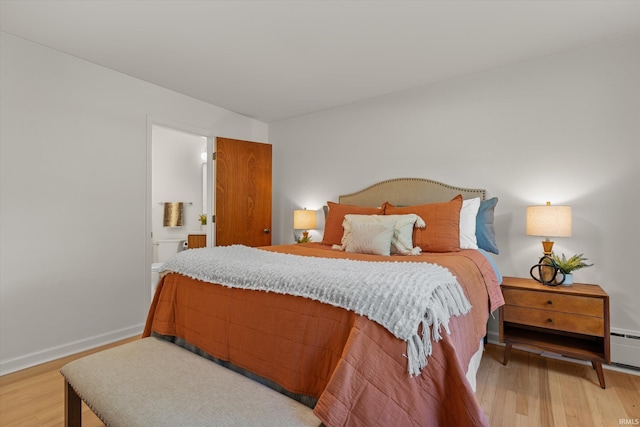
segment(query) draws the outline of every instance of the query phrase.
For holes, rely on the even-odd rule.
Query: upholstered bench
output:
[[[60,370],[65,380],[65,422],[67,426],[81,426],[81,398],[107,426],[137,427],[142,426],[190,426],[319,426],[321,422],[308,407],[263,385],[167,341],[152,336],[72,361]]]

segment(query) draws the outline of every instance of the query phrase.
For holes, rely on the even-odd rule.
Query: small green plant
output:
[[[592,266],[595,264],[588,264],[585,262],[589,259],[583,257],[583,254],[578,254],[571,257],[567,259],[564,253],[560,257],[553,253],[552,252],[551,257],[558,267],[563,273],[567,274],[571,273],[576,270]]]
[[[199,220],[202,226],[207,224],[207,215],[205,214],[203,214],[199,216]]]
[[[308,243],[312,241],[312,237],[307,234],[308,235],[303,235],[299,237],[296,237],[296,242],[301,244],[302,243]]]

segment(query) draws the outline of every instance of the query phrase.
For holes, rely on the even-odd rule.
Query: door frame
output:
[[[212,214],[213,203],[215,189],[213,182],[214,163],[212,159],[212,155],[214,147],[214,143],[217,133],[209,129],[204,129],[169,119],[150,115],[146,115],[146,175],[145,198],[145,238],[147,243],[145,246],[145,260],[143,313],[147,313],[151,303],[151,266],[153,262],[152,229],[152,213],[151,209],[152,197],[152,161],[153,127],[158,126],[169,128],[174,130],[207,138],[207,183],[208,187],[207,196],[207,207],[210,217]],[[207,246],[211,246],[216,233],[212,233],[213,227],[212,220],[207,221]]]

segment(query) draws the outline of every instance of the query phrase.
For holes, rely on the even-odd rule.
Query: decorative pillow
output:
[[[460,233],[459,229],[460,217],[460,212],[462,205],[462,196],[458,195],[448,202],[402,207],[394,207],[388,204],[384,213],[389,215],[400,214],[408,214],[413,213],[419,216],[425,221],[426,225],[425,229],[414,229],[414,244],[426,252],[451,252],[460,250]]]
[[[340,245],[342,237],[344,233],[343,226],[344,216],[347,214],[362,214],[366,215],[377,214],[381,215],[385,213],[383,208],[368,207],[364,207],[328,202],[329,210],[326,218],[325,227],[322,243],[326,245]]]
[[[353,220],[349,224],[350,229],[349,238],[345,239],[343,247],[346,252],[350,252],[388,256],[390,255],[391,242],[394,231],[393,223],[374,222]]]
[[[480,205],[481,198],[474,198],[470,199],[464,200],[462,206],[460,213],[460,249],[478,249],[476,234],[476,221],[477,215]]]
[[[344,233],[341,246],[336,245],[336,249],[344,250],[353,237],[353,231],[352,224],[357,222],[362,223],[381,223],[387,226],[393,227],[393,234],[390,246],[390,253],[394,254],[409,255],[418,255],[421,251],[420,247],[413,247],[413,228],[416,227],[424,228],[425,224],[423,220],[418,216],[414,214],[402,215],[367,215],[347,214],[343,223]]]
[[[499,254],[499,250],[495,238],[494,215],[494,210],[499,198],[495,197],[490,199],[481,201],[476,220],[476,235],[478,247],[492,253]]]

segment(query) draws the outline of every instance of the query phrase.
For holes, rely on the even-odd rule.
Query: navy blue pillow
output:
[[[494,210],[498,200],[497,196],[490,199],[481,201],[476,220],[476,235],[478,247],[492,253],[499,254],[499,250],[495,238],[494,215]]]

